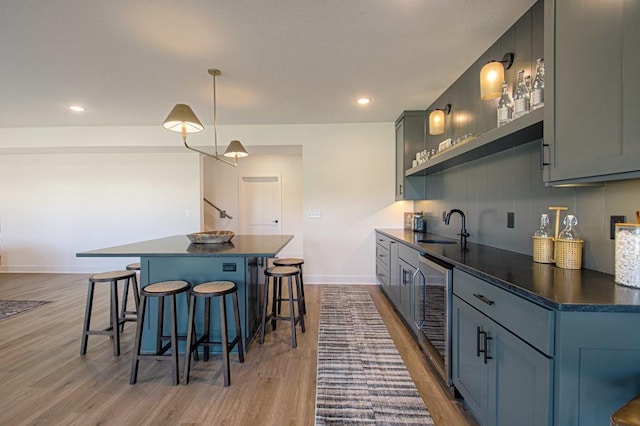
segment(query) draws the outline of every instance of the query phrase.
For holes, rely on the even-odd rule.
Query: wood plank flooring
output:
[[[221,356],[213,356],[209,363],[194,362],[189,386],[171,386],[169,363],[142,360],[136,385],[128,385],[135,324],[128,323],[121,337],[122,356],[113,358],[110,338],[90,335],[87,356],[79,356],[88,274],[26,274],[0,273],[0,299],[45,300],[54,302],[0,321],[0,424],[5,425],[237,425],[314,425],[314,417],[318,326],[321,285],[308,285],[304,288],[307,299],[306,333],[298,333],[298,348],[291,349],[289,327],[279,326],[275,333],[268,333],[262,346],[255,343],[250,346],[244,363],[240,364],[234,355],[231,359],[231,386],[224,389],[220,372]],[[378,287],[367,286],[436,424],[445,425],[461,425],[474,424],[466,410],[445,391],[427,365],[420,351]],[[97,286],[92,323],[98,326],[108,322],[108,286]]]

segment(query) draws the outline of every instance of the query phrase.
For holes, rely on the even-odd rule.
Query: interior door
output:
[[[282,230],[281,215],[282,206],[281,199],[281,181],[280,176],[240,176],[240,192],[239,201],[240,207],[239,218],[240,230],[241,234],[258,235],[280,235]]]

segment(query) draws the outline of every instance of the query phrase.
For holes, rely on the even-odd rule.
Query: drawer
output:
[[[418,269],[419,265],[420,252],[419,251],[404,244],[398,244],[398,257],[400,258],[416,269]]]
[[[554,311],[547,309],[506,290],[458,269],[454,267],[453,276],[453,293],[519,337],[545,354],[553,357],[554,351],[554,323],[555,315]]]
[[[389,266],[389,249],[379,244],[376,244],[376,260],[379,262],[383,262],[387,268],[388,270]]]
[[[389,270],[386,265],[382,262],[378,260],[376,263],[376,277],[380,285],[389,285]]]
[[[388,250],[389,250],[391,242],[391,239],[379,233],[376,233],[376,244],[377,244]]]

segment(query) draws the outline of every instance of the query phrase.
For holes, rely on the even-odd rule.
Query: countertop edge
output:
[[[558,311],[565,312],[607,312],[630,313],[640,313],[640,304],[635,305],[631,304],[564,303],[553,300],[530,290],[524,288],[515,283],[493,275],[473,267],[467,265],[456,260],[429,249],[426,245],[419,245],[412,241],[407,240],[391,233],[393,231],[399,232],[404,230],[377,229],[376,227],[375,232],[379,232],[387,237],[406,245],[470,274],[493,284],[499,287],[512,292],[542,306]],[[510,252],[507,250],[476,244],[470,244],[476,249],[481,251],[483,246],[493,250],[500,250],[511,253],[516,256],[520,256],[531,259],[533,265],[532,257],[520,253]],[[421,234],[415,233],[420,239],[432,238],[455,241],[454,239],[434,234]],[[617,286],[613,280],[613,276],[611,276],[611,285]],[[591,271],[595,273],[609,275],[596,271]],[[632,291],[640,291],[640,290],[630,289]]]

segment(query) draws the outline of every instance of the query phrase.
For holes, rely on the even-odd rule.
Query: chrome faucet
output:
[[[466,249],[466,240],[470,235],[466,229],[466,218],[464,212],[458,209],[452,209],[447,213],[443,211],[443,220],[447,226],[450,222],[450,218],[453,213],[459,213],[461,217],[462,221],[462,226],[461,230],[459,234],[461,238],[461,247],[463,250]]]

